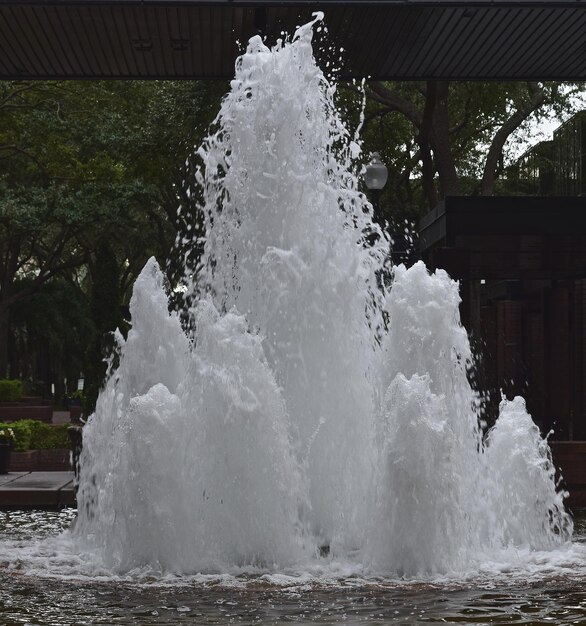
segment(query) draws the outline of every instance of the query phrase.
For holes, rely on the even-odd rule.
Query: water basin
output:
[[[32,625],[132,624],[140,626],[190,624],[363,624],[442,624],[583,624],[586,620],[586,568],[575,564],[571,573],[561,567],[542,568],[538,577],[524,571],[524,581],[514,572],[424,583],[387,580],[364,580],[357,576],[323,579],[297,576],[274,578],[264,575],[219,576],[159,579],[144,577],[139,580],[64,575],[59,555],[48,555],[44,569],[39,563],[36,570],[28,562],[21,568],[13,561],[0,567],[0,620],[1,626]],[[3,551],[20,550],[26,560],[26,548],[40,541],[47,543],[68,527],[75,516],[75,510],[68,509],[60,512],[36,511],[0,512],[0,543]],[[586,517],[576,519],[574,548],[577,554],[586,547]],[[5,559],[0,551],[0,563]]]

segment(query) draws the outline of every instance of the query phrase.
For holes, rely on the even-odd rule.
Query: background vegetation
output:
[[[168,255],[178,235],[196,223],[195,197],[186,193],[193,179],[193,155],[217,111],[226,83],[189,81],[51,82],[0,82],[0,377],[25,379],[37,392],[48,396],[54,383],[56,399],[75,390],[78,376],[83,372],[86,380],[86,411],[91,410],[105,371],[103,357],[111,346],[111,333],[117,326],[125,330],[132,284],[148,256],[156,255],[173,285],[180,271],[180,255]],[[512,136],[517,141],[529,124],[542,117],[571,112],[573,95],[584,85],[549,83],[520,83],[506,84],[429,82],[425,83],[371,83],[367,85],[366,119],[363,133],[365,154],[377,150],[389,168],[389,182],[380,201],[389,222],[415,221],[447,194],[490,194],[511,192],[502,176]],[[340,103],[351,127],[358,123],[361,95],[351,84],[339,86]]]
[[[20,421],[9,423],[0,423],[0,431],[10,429],[14,432],[13,450],[17,452],[22,452],[30,450],[47,449],[56,449],[69,448],[70,444],[67,430],[68,424],[58,425],[51,425],[35,420],[20,420]]]
[[[23,394],[23,385],[21,380],[0,380],[0,402],[18,402],[21,398]]]

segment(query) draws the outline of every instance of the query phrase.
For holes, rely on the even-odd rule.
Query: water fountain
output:
[[[121,572],[142,568],[161,573],[188,574],[248,568],[277,571],[319,561],[320,546],[329,546],[329,560],[346,560],[366,570],[396,578],[466,571],[491,553],[510,548],[550,549],[570,540],[573,526],[556,489],[549,451],[519,399],[502,403],[501,417],[485,439],[479,425],[478,400],[466,377],[472,357],[466,333],[458,321],[458,287],[442,270],[430,275],[423,265],[394,267],[390,291],[378,285],[390,242],[372,221],[372,207],[360,191],[356,163],[361,145],[345,128],[334,105],[335,86],[328,82],[312,57],[312,32],[315,21],[300,28],[291,42],[279,42],[271,51],[255,36],[236,64],[236,73],[210,136],[199,150],[206,246],[200,268],[187,278],[193,335],[187,336],[176,313],[169,313],[162,272],[151,259],[136,282],[131,304],[132,328],[126,341],[119,337],[120,356],[85,430],[79,498],[80,510],[74,536],[78,550],[89,551],[108,571]]]
[[[71,513],[0,513],[0,614],[11,623],[68,624],[156,624],[313,622],[378,623],[512,621],[528,624],[546,620],[580,622],[586,616],[584,540],[572,542],[573,525],[556,485],[549,449],[519,398],[503,400],[497,424],[486,434],[481,429],[478,397],[468,382],[467,370],[473,358],[458,312],[458,285],[442,270],[431,275],[421,263],[384,274],[389,241],[372,220],[372,208],[359,189],[360,142],[343,125],[334,105],[335,89],[313,61],[311,39],[317,18],[271,50],[256,36],[236,63],[236,74],[211,133],[199,151],[205,250],[199,267],[185,273],[186,307],[181,316],[170,310],[163,273],[152,258],[136,281],[131,303],[132,327],[126,340],[118,336],[119,350],[94,415],[85,427],[78,517],[70,530],[46,537],[71,524]]]

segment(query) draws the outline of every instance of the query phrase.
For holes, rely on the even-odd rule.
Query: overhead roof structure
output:
[[[337,60],[339,48],[344,48],[341,78],[370,77],[378,79],[577,80],[586,79],[586,0],[344,0],[280,0],[0,0],[0,78],[40,79],[173,78],[228,78],[234,75],[234,61],[249,37],[261,31],[271,45],[283,31],[291,34],[299,24],[309,21],[314,10],[324,10],[328,34],[320,57]]]

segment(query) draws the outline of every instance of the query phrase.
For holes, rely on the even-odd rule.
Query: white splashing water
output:
[[[194,337],[187,338],[176,315],[168,312],[162,272],[151,259],[135,284],[131,305],[132,329],[125,343],[120,337],[120,364],[99,397],[96,411],[85,428],[75,544],[111,572],[125,572],[144,567],[163,573],[223,572],[250,565],[274,572],[320,562],[318,547],[329,544],[332,558],[352,561],[368,572],[409,577],[464,571],[490,554],[510,547],[544,551],[570,540],[573,526],[563,507],[563,495],[556,491],[549,449],[519,399],[502,403],[500,419],[484,441],[478,423],[477,398],[466,376],[471,357],[467,336],[459,321],[457,285],[441,270],[431,276],[422,264],[395,267],[391,291],[387,295],[376,285],[389,242],[372,221],[372,209],[360,191],[354,164],[360,148],[343,125],[334,105],[335,87],[326,80],[313,59],[311,41],[313,23],[300,28],[293,39],[270,50],[255,36],[236,65],[236,75],[216,121],[217,130],[200,149],[206,235],[202,267],[192,288]],[[366,233],[380,233],[374,247],[364,242]]]

